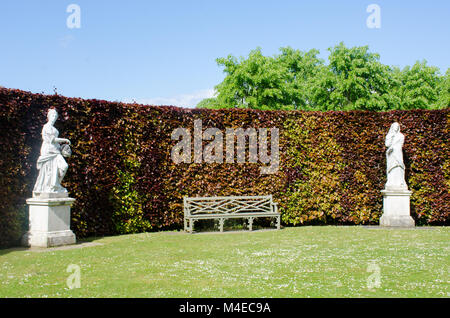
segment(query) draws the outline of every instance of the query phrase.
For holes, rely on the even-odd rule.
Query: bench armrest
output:
[[[278,213],[278,203],[272,202],[271,201],[271,205],[275,206],[274,207],[274,212]]]

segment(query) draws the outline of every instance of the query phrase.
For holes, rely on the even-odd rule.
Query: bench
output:
[[[252,232],[253,219],[260,217],[272,217],[277,219],[276,227],[280,230],[280,213],[278,212],[277,203],[272,202],[272,195],[266,196],[239,196],[217,197],[184,197],[184,230],[190,233],[193,231],[195,221],[207,219],[219,219],[220,231],[223,232],[224,220],[234,218],[248,218],[248,229]]]

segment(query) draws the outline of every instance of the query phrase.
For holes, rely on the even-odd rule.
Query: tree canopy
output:
[[[450,69],[442,76],[438,67],[428,66],[426,61],[417,62],[412,66],[401,69],[381,63],[379,54],[370,52],[368,46],[347,48],[342,42],[329,50],[328,64],[317,56],[321,53],[315,49],[305,52],[288,47],[280,48],[280,53],[273,56],[264,56],[259,47],[251,51],[247,58],[229,55],[225,58],[218,58],[217,62],[226,75],[223,81],[216,86],[217,97],[205,99],[198,104],[197,108],[246,108],[276,110],[365,110],[382,111],[394,109],[422,109],[445,108],[450,106]]]

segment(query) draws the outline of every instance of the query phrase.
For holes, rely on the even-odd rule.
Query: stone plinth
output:
[[[406,189],[388,189],[390,188],[381,191],[383,197],[383,214],[380,220],[380,226],[395,227],[414,227],[415,223],[414,219],[410,215],[410,197],[412,192]]]
[[[23,245],[31,247],[48,247],[72,244],[76,242],[75,234],[70,229],[70,213],[71,207],[75,199],[69,198],[66,193],[66,197],[56,197],[51,195],[47,195],[31,198],[26,201],[29,207],[29,231],[23,237],[22,241]]]

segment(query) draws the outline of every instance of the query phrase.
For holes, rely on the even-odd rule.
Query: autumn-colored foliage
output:
[[[433,224],[449,224],[450,198],[450,109],[379,112],[356,111],[346,112],[264,111],[239,109],[210,110],[202,109],[185,109],[169,106],[159,107],[37,94],[0,87],[0,246],[15,244],[27,228],[27,209],[25,201],[30,196],[37,174],[36,163],[41,143],[41,132],[48,108],[55,107],[60,115],[55,125],[60,132],[60,136],[72,140],[72,157],[68,158],[69,169],[62,183],[76,200],[72,210],[71,226],[78,237],[107,235],[183,227],[182,196],[261,195],[272,194],[279,207],[284,225],[313,224],[377,224],[382,212],[382,197],[380,192],[385,182],[385,156],[384,139],[391,123],[398,120],[405,138],[404,153],[407,183],[413,192],[411,203],[412,216],[418,225]],[[174,163],[171,158],[171,148],[178,142],[171,139],[172,130],[182,127],[193,130],[194,119],[202,119],[203,128],[216,127],[225,132],[225,128],[279,128],[280,168],[276,174],[260,174],[261,163]]]

